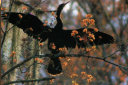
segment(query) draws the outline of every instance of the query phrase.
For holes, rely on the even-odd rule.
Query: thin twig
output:
[[[112,30],[118,39],[118,35],[115,28],[111,22],[110,23],[110,19],[105,10],[101,2],[101,0],[98,0],[101,7],[103,13],[106,20],[110,25],[112,28]]]
[[[4,32],[4,31],[0,25],[1,29],[1,32],[5,33]],[[1,13],[0,16],[1,18]],[[1,20],[0,22],[1,24]]]
[[[84,8],[81,2],[82,1],[76,0],[81,8],[83,8],[84,12],[88,14],[89,13],[86,8]]]
[[[30,57],[26,59],[18,64],[17,64],[4,73],[1,77],[3,80],[4,76],[5,76],[16,68],[19,67],[33,58],[35,58],[35,56],[31,56],[33,57]]]
[[[114,55],[119,51],[121,50],[116,50],[116,51],[106,57],[106,58],[111,57],[111,59],[113,55]]]
[[[46,11],[36,10],[35,7],[33,7],[30,5],[20,1],[15,1],[15,5],[17,2],[18,4],[22,4],[30,8],[30,10],[39,11],[43,13],[46,12],[56,12],[56,10],[50,11]]]
[[[32,64],[29,66],[25,68],[27,69],[23,72],[21,68],[19,67],[20,72],[23,73],[27,72],[30,68],[30,67],[34,65]]]
[[[127,69],[126,72],[124,69],[120,68],[119,68],[121,71],[127,75],[128,75]]]
[[[9,82],[4,84],[5,85],[7,85],[15,83],[22,83],[35,82],[46,81],[51,80],[56,78],[54,77],[50,77],[52,78],[44,78],[38,79],[26,80],[18,80]]]
[[[10,31],[11,29],[15,27],[15,25],[14,25],[6,31],[6,33]]]
[[[14,1],[15,0],[10,0],[9,12],[9,16],[7,16],[7,21],[4,34],[3,37],[1,44],[1,49],[5,40],[6,34],[8,33],[6,33],[8,26],[8,18],[9,18],[12,7],[12,6],[14,2]],[[10,2],[12,1],[12,3]]]
[[[110,17],[113,17],[115,13],[115,0],[112,0],[113,5],[112,16]]]

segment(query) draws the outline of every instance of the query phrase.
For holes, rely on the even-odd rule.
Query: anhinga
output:
[[[56,16],[57,23],[56,25],[49,36],[48,41],[48,46],[49,50],[53,51],[51,52],[55,54],[59,53],[59,48],[64,48],[62,47],[71,48],[75,48],[77,44],[79,48],[81,47],[85,48],[87,44],[86,42],[89,42],[90,45],[100,45],[109,43],[113,43],[114,39],[110,35],[97,31],[99,32],[95,32],[93,29],[89,28],[91,29],[88,28],[88,32],[89,31],[94,34],[95,38],[95,41],[94,39],[93,43],[88,41],[84,42],[86,41],[79,41],[78,38],[76,42],[76,37],[75,39],[72,35],[71,37],[71,34],[73,30],[63,30],[63,24],[60,18],[60,14],[63,8],[68,2],[60,5],[59,6],[57,10],[57,18]],[[48,69],[49,73],[55,73],[55,74],[60,72],[62,71],[61,69],[61,65],[60,61],[58,57],[54,57],[50,59],[53,61],[50,61],[54,63],[49,63]],[[75,30],[78,31],[79,35],[82,37],[88,36],[84,34],[86,33],[83,33],[83,29],[85,28],[82,28]],[[51,44],[52,44],[53,42],[56,47],[55,49],[52,49],[50,45]],[[103,38],[100,38],[101,37]]]
[[[61,46],[61,42],[63,42],[64,38],[63,36],[62,38],[63,34],[60,34],[63,27],[63,24],[60,18],[60,16],[61,12],[64,7],[68,2],[66,3],[64,3],[60,5],[59,6],[57,9],[56,16],[57,14],[56,19],[57,23],[53,30],[52,31],[52,32],[49,36],[48,42],[48,46],[49,50],[51,50],[52,53],[55,54],[59,53],[59,49],[60,45],[59,48],[57,45],[57,48],[53,49],[51,46],[51,44],[54,44],[56,47],[56,43],[59,43]],[[50,73],[54,75],[54,74],[58,74],[62,72],[62,68],[61,63],[59,57],[57,57],[53,55],[50,59],[50,61],[47,69],[48,71],[48,73]],[[58,37],[59,36],[61,37]]]
[[[26,33],[30,36],[33,36],[34,38],[39,40],[39,38],[41,42],[46,41],[44,40],[48,39],[48,48],[52,53],[52,54],[56,54],[59,53],[59,48],[64,48],[62,47],[71,48],[75,48],[76,46],[77,45],[80,49],[80,47],[85,48],[87,46],[87,42],[88,43],[93,46],[93,45],[97,45],[108,44],[115,42],[114,41],[113,37],[105,33],[101,32],[100,31],[96,32],[92,29],[91,28],[87,29],[90,32],[95,36],[95,41],[94,39],[93,43],[89,41],[87,37],[88,37],[87,34],[86,34],[83,32],[84,28],[82,28],[75,30],[79,33],[76,35],[78,35],[84,39],[81,41],[78,39],[72,36],[71,35],[71,34],[73,30],[63,30],[63,24],[60,18],[60,14],[63,8],[68,2],[66,3],[60,4],[58,8],[56,13],[57,17],[56,16],[57,23],[55,27],[53,28],[49,28],[51,27],[47,25],[45,26],[44,27],[44,23],[39,20],[36,16],[29,14],[25,14],[21,13],[9,12],[11,13],[6,12],[2,15],[3,19],[7,19],[8,15],[9,15],[8,21],[13,24],[22,29]],[[61,63],[59,59],[59,57],[55,57],[54,55],[53,56],[49,58],[51,59],[47,69],[49,73],[54,74],[52,75],[58,74],[62,72],[62,68]],[[53,50],[52,45],[56,46],[55,47]]]

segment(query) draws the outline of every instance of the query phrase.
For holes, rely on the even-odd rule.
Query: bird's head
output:
[[[62,10],[66,4],[70,2],[70,1],[67,2],[59,5],[59,6],[57,10],[57,15],[59,16]]]

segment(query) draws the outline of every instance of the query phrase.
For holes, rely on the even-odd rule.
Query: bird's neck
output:
[[[59,8],[57,10],[56,16],[57,15],[56,19],[57,23],[55,27],[55,30],[62,30],[63,26],[62,20],[61,20],[60,16],[62,9],[63,8],[59,6]]]
[[[63,9],[59,8],[58,7],[56,15],[59,17],[60,17],[60,15],[62,10]]]
[[[57,25],[56,23],[55,29],[60,30],[62,30],[63,26],[62,20],[60,18],[60,14],[59,16],[57,15],[56,19],[57,21]]]

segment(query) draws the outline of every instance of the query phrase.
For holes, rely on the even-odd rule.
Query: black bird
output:
[[[71,48],[75,48],[76,46],[76,44],[79,48],[81,47],[85,48],[88,42],[91,45],[98,45],[113,43],[114,41],[113,37],[109,35],[102,32],[95,32],[94,29],[89,28],[88,31],[89,32],[93,33],[95,37],[95,40],[92,42],[90,42],[88,38],[88,40],[85,39],[87,38],[87,34],[86,34],[83,32],[84,28],[82,28],[75,30],[79,33],[76,35],[81,35],[79,36],[83,38],[86,40],[81,41],[79,39],[72,36],[71,35],[71,34],[73,30],[63,30],[63,24],[60,18],[60,14],[63,8],[68,2],[66,3],[64,3],[60,5],[59,6],[57,10],[57,18],[56,16],[57,23],[56,25],[50,34],[48,38],[48,45],[49,51],[50,49],[52,53],[55,54],[59,53],[59,48],[64,48],[62,47]],[[61,72],[62,70],[60,61],[58,57],[54,57],[54,55],[52,59],[51,57],[51,63],[49,63],[48,67],[48,71],[49,73],[53,73],[56,74]],[[55,49],[51,48],[51,44],[53,44],[57,47]]]
[[[95,36],[95,39],[91,42],[88,34],[83,32],[84,28],[82,28],[75,30],[79,33],[76,34],[76,36],[79,36],[79,37],[78,37],[71,36],[71,34],[73,30],[63,30],[63,24],[60,18],[60,14],[63,8],[68,2],[66,3],[60,4],[57,10],[57,14],[56,12],[57,18],[56,16],[57,23],[55,27],[54,28],[50,28],[50,26],[46,25],[42,22],[35,16],[30,14],[25,14],[21,13],[11,12],[10,13],[6,12],[3,14],[2,15],[3,19],[7,19],[8,17],[8,21],[13,24],[22,29],[26,33],[30,36],[34,36],[33,37],[41,42],[46,41],[44,40],[48,39],[48,48],[52,53],[52,54],[58,54],[59,52],[59,48],[64,48],[62,47],[71,48],[75,48],[76,46],[77,45],[80,49],[80,47],[84,48],[89,44],[93,46],[93,45],[97,45],[108,44],[115,42],[114,41],[113,37],[105,33],[98,31],[97,33],[94,29],[88,28],[87,31]],[[47,69],[49,73],[54,74],[52,75],[58,74],[62,72],[62,68],[61,63],[59,59],[59,57],[55,57],[54,55],[53,56],[49,58],[51,59]],[[79,40],[79,39],[80,36],[83,39],[84,40]],[[52,46],[55,46],[53,49]]]

